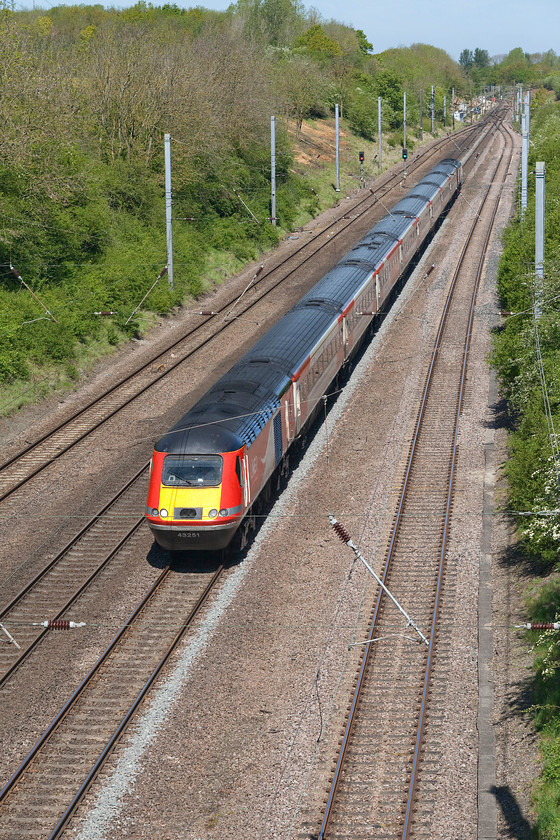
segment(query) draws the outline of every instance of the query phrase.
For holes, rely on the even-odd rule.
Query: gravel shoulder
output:
[[[202,616],[197,632],[179,648],[165,678],[111,758],[70,832],[81,840],[149,840],[208,840],[313,837],[359,656],[350,643],[364,638],[375,591],[370,579],[328,527],[328,512],[336,514],[375,569],[381,565],[412,422],[411,404],[421,388],[444,293],[453,270],[455,246],[475,204],[478,186],[474,178],[436,238],[434,253],[423,259],[367,350],[347,388],[316,433],[285,491],[280,494],[243,561],[227,570],[221,590]],[[478,303],[461,437],[458,491],[450,548],[449,600],[444,614],[449,628],[448,651],[437,666],[450,702],[445,726],[429,728],[427,738],[445,743],[439,786],[434,792],[434,838],[477,838],[478,578],[482,539],[485,448],[489,429],[493,434],[497,471],[496,508],[504,494],[500,464],[505,458],[505,434],[486,362],[492,326],[498,321],[494,282],[500,245],[496,231]],[[527,701],[528,657],[520,638],[510,631],[521,616],[520,594],[525,582],[515,567],[512,523],[496,514],[491,531],[493,618],[494,727],[496,739],[497,838],[530,838],[530,786],[536,773],[535,738],[522,710]],[[36,437],[52,418],[80,405],[121,376],[154,346],[166,343],[173,332],[179,334],[190,315],[185,311],[161,322],[145,341],[131,343],[111,361],[105,360],[76,392],[30,407],[0,425],[0,438],[7,448]],[[109,584],[122,594],[115,620],[155,571],[146,555],[131,558],[120,581]],[[133,435],[140,440],[163,411],[158,406]],[[217,308],[225,287],[212,291],[203,307]],[[91,457],[75,469],[102,476]],[[254,271],[253,265],[234,280],[241,290]],[[504,202],[497,227],[505,225],[511,204]],[[482,155],[476,166],[482,182],[486,175]],[[298,244],[289,239],[280,247],[287,251]],[[426,278],[426,268],[434,261],[437,268]],[[46,713],[37,708],[37,727]],[[60,681],[63,693],[66,677],[61,666]],[[91,658],[87,639],[83,659]],[[28,705],[26,721],[36,714]]]
[[[76,834],[81,840],[97,837],[204,840],[208,838],[314,837],[359,654],[347,645],[364,637],[374,592],[370,579],[329,529],[327,515],[334,511],[373,566],[380,567],[393,509],[398,478],[413,418],[410,414],[411,397],[419,391],[442,298],[453,267],[454,243],[469,211],[464,209],[442,226],[436,245],[436,269],[426,282],[427,258],[422,262],[367,351],[344,394],[321,427],[241,564],[229,570],[219,598],[208,612],[196,636],[177,654],[174,669],[92,792],[88,814]],[[478,609],[477,594],[483,523],[486,430],[494,427],[497,463],[504,456],[504,435],[496,418],[486,357],[498,310],[493,285],[499,242],[496,234],[479,298],[461,435],[458,490],[449,549],[450,567],[446,613],[449,639],[438,668],[449,702],[445,725],[428,727],[427,740],[444,739],[440,786],[434,792],[434,837],[478,838]],[[528,792],[535,765],[534,741],[514,702],[526,681],[526,657],[509,630],[520,608],[515,570],[501,561],[511,553],[511,525],[497,518],[492,530],[492,572],[495,655],[493,661],[495,700],[497,837],[524,837],[518,827],[530,825]],[[505,201],[497,229],[507,221],[510,206]],[[468,201],[475,198],[475,185],[464,190]],[[517,812],[507,807],[512,794]]]

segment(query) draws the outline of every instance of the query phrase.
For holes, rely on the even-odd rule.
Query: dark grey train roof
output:
[[[402,214],[413,218],[417,217],[426,205],[426,201],[424,197],[414,196],[409,196],[401,200],[391,211],[392,214],[396,216]]]
[[[204,395],[200,401],[157,443],[155,450],[166,452],[187,452],[195,454],[234,451],[251,442],[280,407],[279,395],[289,386],[291,379],[271,363],[251,364],[242,359]]]
[[[157,452],[188,452],[194,454],[233,451],[250,444],[280,407],[280,398],[290,385],[293,376],[305,361],[319,340],[338,319],[366,279],[381,263],[426,204],[433,199],[450,173],[461,166],[457,160],[443,160],[406,196],[384,218],[275,325],[201,398],[155,446]]]
[[[252,367],[267,359],[284,373],[290,379],[305,360],[318,340],[333,322],[337,320],[340,313],[340,304],[336,298],[322,300],[311,298],[309,293],[267,332],[243,358],[239,364],[246,361],[248,365],[246,373],[250,374]],[[310,291],[315,292],[316,286]]]
[[[317,340],[338,316],[338,309],[332,305],[301,301],[255,344],[241,360],[228,371],[170,431],[157,442],[155,450],[167,452],[187,451],[196,454],[217,451],[234,451],[252,442],[280,406],[280,397],[290,385],[299,361],[306,359]]]

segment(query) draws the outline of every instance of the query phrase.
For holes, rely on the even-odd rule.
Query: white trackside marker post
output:
[[[407,621],[407,626],[411,626],[415,630],[426,645],[429,645],[428,639],[423,634],[416,623],[407,613],[394,597],[355,546],[343,525],[335,519],[333,515],[329,514],[330,523],[340,539],[350,547],[372,575],[384,591],[393,602]]]

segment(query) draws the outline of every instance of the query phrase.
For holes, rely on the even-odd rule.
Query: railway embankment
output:
[[[494,336],[492,359],[498,374],[502,404],[502,434],[507,437],[507,454],[503,470],[504,493],[501,500],[504,522],[514,536],[509,551],[500,558],[500,568],[512,570],[524,604],[518,622],[556,622],[560,613],[560,481],[557,434],[560,427],[560,407],[557,385],[560,373],[558,342],[560,315],[558,304],[560,275],[557,209],[553,198],[560,179],[560,158],[558,151],[560,105],[552,95],[542,97],[532,104],[529,170],[532,174],[538,161],[546,163],[546,227],[544,277],[541,282],[535,275],[535,179],[531,173],[528,180],[529,197],[526,215],[515,215],[504,234],[504,250],[497,273],[502,317]],[[542,764],[533,789],[536,812],[536,836],[547,840],[557,835],[560,826],[558,761],[560,754],[560,718],[558,712],[560,701],[560,633],[554,629],[529,632],[517,631],[511,645],[525,661],[532,658],[532,669],[520,680],[510,699],[511,708],[519,712],[512,722],[511,739],[533,738],[523,719],[523,714],[537,730]]]

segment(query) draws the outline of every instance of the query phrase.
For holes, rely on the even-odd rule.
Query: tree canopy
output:
[[[246,259],[274,241],[279,232],[264,224],[248,226],[247,211],[238,198],[242,192],[255,217],[266,220],[270,213],[270,115],[277,115],[278,214],[282,225],[289,227],[310,189],[294,175],[288,124],[300,128],[304,119],[329,117],[339,103],[350,130],[370,141],[377,133],[377,97],[383,97],[383,123],[393,145],[401,141],[403,93],[407,92],[409,122],[419,122],[421,91],[426,106],[431,85],[436,86],[436,120],[443,120],[442,99],[454,86],[457,96],[491,78],[537,81],[560,93],[560,67],[553,51],[531,58],[518,48],[494,65],[479,47],[458,65],[444,51],[421,43],[376,54],[366,33],[306,10],[298,0],[238,0],[224,12],[139,1],[127,10],[80,5],[16,12],[5,7],[0,10],[0,334],[9,337],[0,350],[0,382],[25,377],[40,360],[71,358],[76,343],[90,340],[102,331],[96,311],[120,309],[111,325],[135,330],[135,322],[126,323],[128,314],[165,263],[165,237],[163,233],[163,135],[168,132],[174,141],[173,173],[175,217],[191,221],[175,225],[176,283],[173,293],[161,283],[149,299],[155,311],[163,311],[199,290],[204,266],[218,250]],[[58,327],[35,319],[36,313],[10,270],[10,264],[62,312]]]

